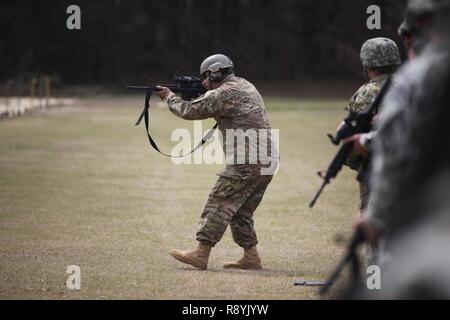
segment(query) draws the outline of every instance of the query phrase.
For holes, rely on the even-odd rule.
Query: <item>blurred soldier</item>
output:
[[[450,120],[450,111],[448,107],[450,98],[450,0],[409,0],[407,12],[407,22],[419,30],[417,40],[427,42],[423,53],[400,70],[391,89],[384,100],[382,110],[377,121],[377,138],[374,142],[374,156],[371,179],[371,195],[366,215],[355,226],[363,231],[368,242],[376,244],[382,235],[383,247],[381,262],[383,277],[382,286],[391,293],[398,289],[408,287],[414,278],[424,279],[423,275],[439,277],[439,271],[450,269],[450,262],[442,256],[448,253],[434,251],[450,247],[450,225],[448,217],[450,213],[450,202],[448,196],[450,185],[450,145],[447,140]],[[415,239],[419,236],[423,242],[419,246]],[[447,299],[450,290],[447,286]]]
[[[211,249],[221,239],[229,224],[235,242],[244,249],[244,256],[236,262],[224,264],[224,268],[254,269],[263,269],[256,247],[258,242],[254,227],[253,214],[260,203],[267,187],[272,179],[272,174],[266,175],[261,174],[262,163],[251,164],[248,160],[243,164],[237,164],[227,160],[227,166],[219,175],[218,180],[210,193],[201,215],[200,225],[197,233],[198,247],[190,251],[172,250],[172,256],[181,262],[192,265],[200,269],[206,269]],[[261,129],[271,130],[263,100],[256,88],[250,82],[235,76],[232,62],[228,56],[217,54],[209,57],[203,61],[200,67],[200,74],[204,80],[203,84],[209,91],[202,96],[192,101],[185,101],[173,93],[167,88],[161,87],[157,93],[163,101],[167,102],[171,112],[184,119],[190,120],[210,118],[215,118],[224,140],[224,152],[229,153],[230,145],[226,143],[227,130],[232,129],[236,130]],[[251,149],[250,143],[255,143],[244,138],[246,152]],[[237,152],[233,139],[232,149]],[[268,144],[271,145],[270,134]]]

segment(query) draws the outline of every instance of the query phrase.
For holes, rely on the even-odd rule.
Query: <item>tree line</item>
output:
[[[149,78],[168,80],[177,70],[182,73],[197,74],[199,65],[204,58],[213,53],[225,53],[233,59],[238,73],[251,79],[266,80],[295,80],[311,77],[356,77],[361,73],[359,50],[363,40],[378,36],[387,36],[400,43],[396,30],[403,17],[404,2],[388,0],[225,0],[95,0],[39,0],[1,0],[0,5],[0,59],[2,66],[0,73],[0,81],[37,74],[50,74],[65,84],[86,85],[98,84],[121,85],[126,81],[142,81]],[[382,10],[382,30],[368,30],[366,26],[367,7],[373,4],[379,5]],[[66,10],[71,3],[81,7],[81,30],[69,30],[66,26],[67,15]]]

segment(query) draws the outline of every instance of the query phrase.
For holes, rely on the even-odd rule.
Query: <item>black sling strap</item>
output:
[[[146,131],[150,145],[158,152],[164,156],[172,158],[181,158],[193,153],[199,148],[205,144],[212,136],[215,130],[218,126],[217,122],[207,133],[194,149],[187,153],[182,155],[174,156],[162,152],[157,145],[154,140],[151,136],[149,132],[149,121],[150,103],[150,99],[153,93],[151,86],[150,87],[146,93],[144,108],[137,121],[135,126],[138,126],[143,118],[145,125]]]

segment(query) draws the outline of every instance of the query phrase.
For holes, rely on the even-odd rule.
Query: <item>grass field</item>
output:
[[[143,97],[129,97],[82,99],[72,106],[51,109],[28,116],[0,121],[0,299],[303,299],[318,299],[317,288],[292,286],[295,279],[324,280],[344,251],[344,244],[335,242],[336,235],[350,236],[352,223],[357,213],[358,192],[353,173],[346,169],[326,190],[313,211],[307,205],[321,183],[315,172],[326,168],[335,150],[324,134],[333,130],[344,115],[344,100],[294,100],[266,99],[272,127],[280,129],[281,165],[255,215],[255,222],[260,244],[259,248],[265,269],[259,272],[223,270],[221,263],[241,257],[241,249],[233,243],[229,229],[211,254],[208,271],[198,271],[183,265],[172,258],[169,253],[172,248],[191,249],[196,245],[195,232],[204,202],[222,165],[176,165],[149,148],[143,128],[133,126],[143,103]],[[162,149],[169,151],[175,143],[170,141],[171,130],[182,127],[192,130],[193,124],[175,117],[162,107],[152,113],[152,131]],[[81,290],[69,290],[66,286],[66,267],[77,264],[81,269]],[[205,120],[204,130],[213,123]]]

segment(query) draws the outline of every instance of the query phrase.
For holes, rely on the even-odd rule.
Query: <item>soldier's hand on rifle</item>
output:
[[[162,100],[166,99],[167,96],[172,92],[169,88],[160,86],[156,86],[156,90],[157,89],[155,92],[160,98]]]
[[[370,244],[373,245],[377,245],[382,233],[381,231],[375,228],[371,225],[368,222],[366,217],[359,217],[359,218],[355,224],[354,228],[357,230],[359,229],[363,232],[365,241]]]
[[[361,134],[356,134],[352,136],[343,140],[343,143],[349,143],[353,144],[353,148],[352,153],[357,155],[361,155],[367,157],[369,154],[368,150],[360,143]]]

